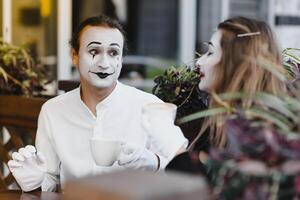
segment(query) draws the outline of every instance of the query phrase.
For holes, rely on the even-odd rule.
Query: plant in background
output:
[[[46,71],[41,65],[37,65],[32,58],[26,49],[26,48],[19,46],[15,46],[11,44],[4,42],[0,37],[0,94],[24,95],[29,96],[39,95],[44,89],[43,85],[47,83],[46,75]]]
[[[181,118],[190,114],[203,110],[207,108],[207,93],[199,90],[198,86],[200,79],[199,72],[188,67],[171,67],[166,69],[164,73],[154,79],[155,85],[153,89],[152,93],[157,96],[164,101],[177,105],[177,110],[176,121]],[[191,140],[195,137],[200,129],[202,120],[200,119],[189,123],[181,124],[180,125],[181,128],[186,137]]]
[[[300,79],[300,49],[294,48],[288,48],[283,50],[283,56],[284,66],[286,69],[288,73],[289,77],[289,79],[293,80]]]

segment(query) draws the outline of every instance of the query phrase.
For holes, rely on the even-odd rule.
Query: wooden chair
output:
[[[37,121],[41,106],[45,103],[46,99],[36,98],[29,98],[18,96],[0,96],[0,130],[2,138],[0,142],[0,158],[2,162],[0,173],[0,189],[5,189],[15,181],[11,173],[7,175],[4,174],[4,167],[11,158],[11,152],[15,151],[24,146],[28,144],[34,144],[36,130],[37,128]],[[3,141],[3,130],[6,130],[10,137],[8,141]]]
[[[80,85],[80,82],[77,80],[59,80],[58,83],[58,90],[61,90],[67,92],[76,88]]]

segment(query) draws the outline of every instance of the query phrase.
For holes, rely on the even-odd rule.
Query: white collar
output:
[[[100,112],[98,111],[103,111],[104,109],[108,107],[108,105],[115,103],[113,102],[121,101],[119,100],[123,98],[120,97],[120,93],[122,85],[118,80],[117,83],[115,87],[111,93],[104,99],[96,105],[96,113]],[[83,101],[81,98],[80,91],[81,91],[81,87],[79,86],[77,89],[76,95],[79,101],[79,102],[85,110],[87,110],[89,114],[93,116],[95,119],[95,116],[94,115]]]

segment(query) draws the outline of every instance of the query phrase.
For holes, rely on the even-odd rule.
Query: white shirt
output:
[[[41,110],[38,122],[38,127],[36,139],[36,148],[45,155],[47,163],[47,173],[42,185],[42,191],[55,191],[56,185],[60,182],[62,186],[67,180],[123,169],[116,163],[110,167],[101,167],[96,165],[91,153],[90,146],[90,140],[92,137],[99,136],[111,139],[119,139],[125,142],[134,143],[146,148],[159,155],[161,154],[151,146],[151,142],[149,138],[142,128],[141,117],[141,112],[142,106],[150,103],[163,102],[155,96],[118,82],[113,92],[96,106],[96,117],[81,100],[80,93],[80,87],[69,92],[51,99],[44,104]],[[187,143],[187,139],[183,136],[171,138],[170,150],[175,155],[176,151],[183,145]]]

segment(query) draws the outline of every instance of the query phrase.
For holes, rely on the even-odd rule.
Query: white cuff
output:
[[[42,183],[41,188],[42,191],[51,192],[55,192],[57,190],[58,180],[54,175],[50,175],[49,173],[46,173],[45,177]]]

